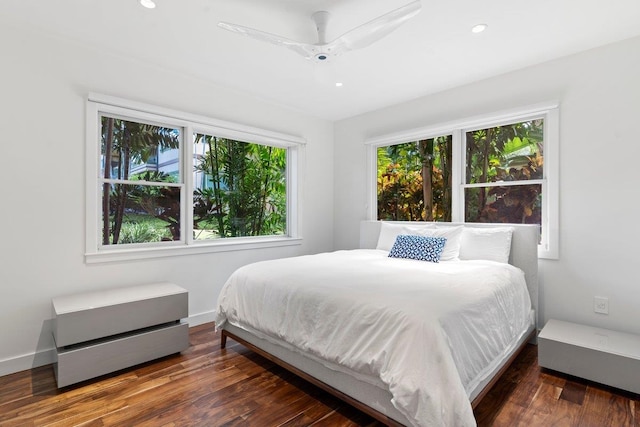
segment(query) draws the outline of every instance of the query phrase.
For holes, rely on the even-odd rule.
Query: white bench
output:
[[[619,332],[551,319],[547,323],[538,336],[538,362],[540,366],[600,383],[636,393],[640,393],[640,336],[633,334]]]
[[[57,360],[54,365],[58,387],[62,387],[185,350],[189,346],[188,325],[179,320],[188,317],[188,291],[172,283],[155,283],[146,285],[111,289],[58,297],[52,300],[54,321],[53,334],[56,347]]]

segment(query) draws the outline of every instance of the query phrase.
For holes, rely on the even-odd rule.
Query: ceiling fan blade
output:
[[[312,58],[317,52],[317,46],[310,44],[298,42],[287,38],[240,25],[224,22],[219,22],[218,25],[220,28],[247,36],[251,38],[267,42],[279,46],[283,46],[288,48],[307,58]]]
[[[421,0],[417,0],[376,18],[349,31],[326,45],[334,54],[338,54],[342,51],[353,50],[366,47],[390,33],[421,11]]]

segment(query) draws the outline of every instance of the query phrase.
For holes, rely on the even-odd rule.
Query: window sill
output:
[[[236,238],[227,240],[187,245],[155,246],[156,247],[132,248],[102,249],[96,252],[85,253],[85,260],[86,264],[91,264],[137,260],[200,254],[208,253],[223,252],[258,249],[299,245],[302,245],[302,238],[280,237],[267,237],[263,238]]]

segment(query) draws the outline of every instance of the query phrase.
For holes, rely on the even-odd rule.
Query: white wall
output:
[[[335,222],[334,237],[336,249],[357,247],[358,241],[358,222],[366,216],[366,181],[364,140],[371,137],[548,101],[560,101],[560,260],[540,260],[542,319],[553,318],[640,333],[640,283],[637,278],[640,232],[638,217],[638,162],[640,158],[640,139],[637,134],[640,115],[640,37],[450,90],[338,122],[335,129]],[[592,301],[595,295],[609,297],[610,315],[594,314]]]
[[[181,285],[189,291],[190,315],[194,323],[210,320],[221,285],[235,268],[251,261],[330,250],[333,246],[333,123],[303,116],[258,99],[167,70],[150,67],[140,62],[43,34],[2,25],[0,31],[0,126],[2,184],[0,218],[0,375],[51,362],[51,297],[72,293],[165,280]],[[85,100],[88,92],[95,92],[303,137],[307,140],[306,165],[303,169],[301,216],[303,242],[301,246],[165,258],[143,261],[88,265],[84,263],[85,240]]]

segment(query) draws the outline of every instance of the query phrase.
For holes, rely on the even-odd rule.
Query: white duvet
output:
[[[361,379],[376,384],[384,383],[393,397],[392,403],[414,426],[471,426],[476,425],[468,395],[493,367],[491,362],[506,351],[530,323],[530,301],[522,271],[510,265],[487,261],[450,261],[437,263],[391,258],[382,250],[362,250],[343,251],[254,263],[238,269],[223,287],[218,302],[216,327],[220,328],[227,322],[260,334],[264,338],[276,338],[324,363],[332,369],[347,369]]]

